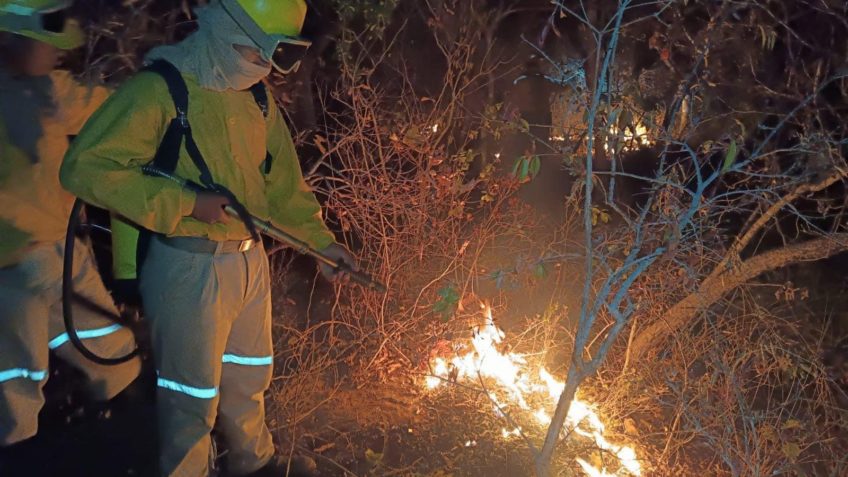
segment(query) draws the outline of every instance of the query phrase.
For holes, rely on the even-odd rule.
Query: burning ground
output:
[[[372,373],[339,376],[339,368],[350,369],[337,363],[324,369],[324,376],[302,384],[302,395],[282,387],[275,396],[276,411],[288,415],[285,427],[295,422],[305,433],[296,437],[296,450],[315,455],[328,475],[452,475],[533,476],[530,448],[543,437],[564,384],[545,369],[544,339],[526,336],[543,330],[538,324],[527,329],[527,320],[515,320],[514,326],[524,326],[523,335],[509,336],[497,324],[490,306],[478,303],[451,324],[452,332],[425,340],[430,346],[412,369],[399,363],[375,362]],[[561,437],[567,442],[558,452],[562,475],[613,476],[644,475],[635,446],[621,429],[609,432],[599,406],[587,397],[574,402]],[[293,401],[307,400],[300,408],[303,414],[289,413]],[[358,386],[351,387],[350,379],[364,381]],[[289,309],[297,302],[288,300],[286,304]]]

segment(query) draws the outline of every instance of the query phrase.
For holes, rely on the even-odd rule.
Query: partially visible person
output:
[[[63,323],[61,297],[64,239],[73,199],[59,184],[59,168],[72,136],[78,133],[87,119],[108,96],[106,88],[81,86],[68,72],[56,69],[62,51],[82,46],[84,37],[78,25],[65,17],[70,2],[59,0],[0,0],[0,446],[8,446],[37,434],[39,412],[44,402],[42,390],[48,376],[49,350],[87,376],[89,394],[95,400],[109,400],[125,388],[139,375],[141,361],[137,358],[116,366],[99,365],[85,359],[70,342]],[[117,312],[96,268],[90,250],[80,243],[76,247],[73,275],[74,287],[90,306],[75,306],[75,318],[78,334],[92,351],[103,357],[123,356],[136,347],[131,331],[114,323],[103,314]]]

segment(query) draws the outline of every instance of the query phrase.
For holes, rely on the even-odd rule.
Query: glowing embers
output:
[[[474,330],[469,349],[452,357],[434,357],[430,363],[432,375],[425,378],[425,384],[428,389],[435,389],[449,382],[474,382],[484,380],[496,412],[508,412],[516,407],[533,418],[527,423],[544,430],[550,425],[553,412],[564,385],[542,367],[534,368],[523,354],[499,351],[498,346],[506,336],[493,322],[490,308],[485,307],[485,322]],[[611,444],[604,436],[604,425],[591,404],[575,398],[571,405],[563,431],[571,431],[592,441],[597,448],[616,457],[618,472],[612,473],[602,466],[596,466],[581,457],[575,460],[590,477],[600,477],[630,475],[641,476],[641,466],[632,447]],[[521,426],[502,429],[501,434],[504,439],[511,439],[522,435],[523,430]]]
[[[641,123],[637,123],[634,125],[625,127],[623,131],[616,126],[611,126],[604,143],[604,149],[608,152],[614,149],[616,152],[637,150],[643,147],[648,147],[654,145],[655,141],[649,136],[649,132],[647,127]]]
[[[641,148],[653,146],[656,142],[651,136],[648,127],[641,123],[637,123],[633,125],[627,126],[622,130],[615,125],[610,126],[609,130],[603,139],[605,152],[625,152],[637,150]],[[574,142],[586,141],[586,137],[578,135],[566,136],[562,134],[555,134],[548,137],[552,143],[562,143],[567,141]]]

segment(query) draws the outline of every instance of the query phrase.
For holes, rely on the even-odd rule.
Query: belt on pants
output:
[[[199,237],[169,237],[158,235],[155,238],[168,246],[192,253],[205,253],[217,255],[219,254],[244,253],[250,250],[256,246],[258,242],[252,239],[228,241],[215,241]]]

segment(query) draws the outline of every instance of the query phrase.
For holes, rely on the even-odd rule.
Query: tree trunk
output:
[[[546,439],[540,452],[535,459],[536,477],[547,477],[550,475],[552,456],[555,449],[559,441],[560,434],[571,405],[575,397],[578,386],[582,382],[583,376],[576,367],[573,362],[569,370],[564,389],[559,398],[551,424],[547,431]]]
[[[692,319],[723,297],[726,293],[765,272],[801,261],[812,261],[824,259],[848,249],[848,233],[839,233],[768,251],[752,257],[725,271],[717,270],[701,283],[698,290],[672,306],[659,320],[638,333],[631,350],[633,359],[639,359],[655,344],[665,337],[678,331]]]

